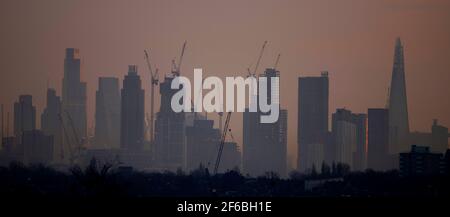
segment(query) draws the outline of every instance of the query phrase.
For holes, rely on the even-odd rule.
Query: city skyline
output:
[[[167,24],[176,24],[177,30],[157,32],[152,34],[151,28],[139,36],[124,36],[116,30],[124,31],[148,26],[142,21],[138,21],[142,13],[118,23],[121,29],[104,20],[98,20],[91,25],[83,18],[76,22],[71,18],[63,17],[74,29],[68,29],[58,23],[46,24],[49,30],[35,35],[11,38],[13,34],[34,30],[29,24],[14,28],[4,36],[15,43],[17,50],[1,41],[6,49],[2,56],[4,68],[2,74],[0,101],[12,115],[12,104],[20,94],[33,94],[33,102],[39,115],[44,110],[47,83],[57,90],[57,95],[61,96],[62,63],[64,48],[69,47],[80,47],[82,80],[87,82],[88,129],[93,127],[96,84],[99,76],[113,76],[122,79],[127,65],[136,63],[141,70],[142,84],[145,90],[146,112],[148,108],[150,80],[146,71],[142,52],[144,48],[151,48],[155,63],[163,74],[169,72],[170,60],[178,55],[180,44],[185,40],[189,41],[182,74],[191,77],[194,65],[206,68],[205,74],[222,76],[238,74],[244,76],[245,69],[255,61],[260,44],[265,40],[269,41],[260,69],[271,67],[278,53],[283,54],[278,67],[281,73],[281,105],[291,112],[288,126],[288,154],[292,156],[296,149],[296,102],[285,94],[290,91],[296,92],[296,77],[318,74],[324,70],[330,71],[330,101],[328,119],[336,108],[345,107],[356,113],[366,113],[368,108],[379,108],[384,106],[391,77],[393,48],[396,36],[401,36],[405,49],[406,78],[411,131],[429,131],[433,119],[437,118],[445,127],[450,125],[449,109],[450,105],[448,101],[439,99],[448,96],[449,66],[445,58],[449,56],[448,30],[439,30],[441,26],[448,26],[448,13],[438,8],[449,5],[436,0],[424,9],[416,7],[423,3],[416,3],[394,5],[387,3],[376,4],[377,8],[390,16],[381,22],[387,24],[389,30],[378,39],[364,35],[353,35],[352,32],[365,27],[357,23],[346,32],[338,29],[329,36],[313,40],[313,36],[328,31],[310,24],[300,18],[301,11],[287,10],[286,15],[275,21],[263,20],[269,23],[287,22],[289,16],[299,17],[301,29],[288,31],[283,26],[276,28],[285,34],[281,38],[271,34],[260,36],[263,28],[258,26],[254,34],[247,33],[241,43],[238,36],[226,40],[213,33],[206,33],[207,41],[192,31],[201,29],[202,25],[213,28],[200,20],[206,16],[218,21],[223,31],[229,30],[241,31],[245,26],[227,27],[228,22],[208,14],[192,18],[201,24],[190,26],[194,28],[191,32],[182,20],[160,21]],[[231,11],[235,11],[248,25],[261,23],[244,15],[240,10],[250,5],[236,3],[232,5],[220,5]],[[231,126],[240,146],[242,145],[242,115],[238,115],[232,117]],[[43,36],[65,30],[78,32],[70,35],[65,34],[53,43]],[[50,13],[48,19],[58,17],[57,9],[78,11],[62,4],[47,8]],[[342,27],[342,22],[352,18],[343,15],[345,8],[337,7],[337,26]],[[183,3],[169,10],[169,14],[179,12],[183,6],[196,11],[194,6]],[[31,15],[20,19],[24,22],[37,15],[36,10],[32,7],[23,9]],[[110,7],[102,11],[107,17],[121,5],[113,3]],[[287,7],[300,3],[282,2],[273,13],[283,10]],[[261,2],[261,8],[255,9],[260,17],[268,6],[266,2]],[[304,3],[314,10],[324,7],[323,3]],[[375,12],[357,4],[354,7],[359,7],[373,16]],[[383,27],[376,25],[368,26],[369,33]],[[132,13],[139,5],[132,4],[125,14]],[[328,28],[332,23],[327,20],[319,20],[317,24],[326,24]],[[167,8],[165,3],[153,2],[155,7]],[[2,16],[15,18],[17,16],[5,12]],[[164,40],[160,35],[178,35]],[[159,30],[166,30],[152,21],[151,26],[157,26]],[[94,12],[95,4],[92,11],[86,11],[87,18]],[[139,42],[129,44],[127,39],[135,39]],[[390,24],[392,17],[401,17],[395,22]],[[419,27],[411,28],[411,23],[418,23]],[[239,49],[236,56],[228,55],[236,52],[232,49]],[[111,38],[107,34],[101,31],[111,31]],[[426,31],[437,34],[418,34]],[[28,61],[27,64],[16,64],[20,61]],[[361,14],[354,14],[355,17],[366,17]],[[214,9],[213,5],[209,5],[211,14]],[[13,129],[11,117],[9,129]],[[143,5],[153,8],[151,3]],[[26,45],[31,48],[23,52]],[[98,25],[99,31],[92,29]],[[40,42],[33,45],[31,41]],[[368,23],[374,20],[367,18]],[[325,4],[325,9],[331,6]],[[2,19],[6,24],[8,19]],[[301,35],[300,30],[307,35]],[[435,25],[427,26],[430,22]]]

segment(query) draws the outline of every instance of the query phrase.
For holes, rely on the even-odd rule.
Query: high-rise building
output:
[[[172,96],[179,90],[171,88],[171,83],[174,77],[170,76],[165,76],[164,82],[160,83],[160,92],[161,96],[160,111],[156,114],[155,129],[155,144],[154,153],[156,162],[160,168],[174,171],[179,168],[184,168],[186,155],[185,144],[185,136],[186,132],[185,117],[186,113],[182,112],[177,113],[172,110],[171,105]]]
[[[365,170],[367,167],[367,114],[356,114],[344,108],[345,109],[337,109],[335,113],[332,116],[332,139],[329,143],[331,161],[348,164],[352,170]]]
[[[14,134],[17,138],[20,141],[21,136],[24,131],[28,131],[35,130],[36,128],[36,108],[33,106],[32,101],[32,96],[30,95],[22,95],[20,96],[19,97],[19,101],[14,103]]]
[[[286,176],[287,164],[287,110],[280,109],[278,121],[274,123],[260,123],[260,116],[265,114],[259,110],[256,112],[250,112],[248,107],[244,113],[243,124],[243,166],[244,172],[253,176],[262,175],[267,172],[274,172],[282,176]],[[259,76],[263,77],[267,77],[268,86],[267,101],[269,103],[273,103],[271,97],[271,92],[275,91],[279,91],[279,87],[273,87],[270,78],[279,77],[279,71],[277,71],[272,68],[267,68],[264,73]]]
[[[46,135],[40,130],[32,130],[30,131],[23,131],[23,137],[22,144],[24,151],[23,163],[28,164],[38,164],[36,163],[48,164],[52,162],[54,154],[53,145],[54,145],[53,140],[54,137],[51,135]]]
[[[356,150],[357,142],[357,131],[358,133],[357,125],[355,122],[355,118],[354,114],[350,111],[346,109],[337,109],[335,113],[332,114],[332,133],[333,135],[332,148],[334,155],[333,161],[337,163],[343,163],[349,165],[353,170],[354,162],[354,158]]]
[[[47,100],[46,107],[41,115],[41,129],[45,135],[49,136],[53,136],[53,152],[54,154],[53,159],[58,162],[62,161],[65,158],[64,153],[63,143],[62,130],[61,122],[59,116],[61,113],[61,101],[60,97],[56,95],[55,89],[49,88],[47,91]]]
[[[389,154],[388,150],[389,144],[389,112],[387,109],[377,108],[369,108],[368,111],[368,168],[376,170],[385,170],[390,169],[389,164]]]
[[[100,77],[98,89],[96,93],[96,101],[95,124],[95,142],[94,147],[101,149],[109,149],[113,148],[116,149],[120,147],[120,128],[121,116],[120,112],[121,108],[121,100],[119,88],[119,82],[118,78],[110,77]]]
[[[225,142],[223,147],[222,156],[218,170],[219,173],[223,173],[227,171],[236,169],[240,170],[241,166],[241,153],[239,148],[236,142]]]
[[[218,129],[213,128],[214,122],[213,120],[194,120],[193,126],[186,127],[186,170],[189,171],[197,169],[201,163],[205,167],[212,166],[215,162],[219,144],[220,138],[220,133]],[[228,156],[223,156],[222,160]]]
[[[328,114],[329,92],[329,85],[328,72],[322,72],[321,77],[300,77],[298,81],[298,126],[297,131],[298,155],[297,170],[304,171],[312,166],[307,163],[310,162],[316,162],[322,159],[309,159],[315,156],[325,156],[324,154],[316,153],[321,148],[310,148],[315,154],[309,154],[308,148],[315,144],[323,147],[323,149],[327,149],[328,125]]]
[[[129,65],[128,69],[128,73],[125,77],[123,81],[123,87],[121,91],[121,107],[120,142],[121,148],[131,151],[136,151],[143,150],[144,144],[144,91],[141,86],[141,80],[138,74],[136,65]]]
[[[393,68],[392,74],[392,78],[390,87],[389,102],[389,154],[397,154],[401,152],[407,151],[409,147],[409,125],[408,116],[407,101],[406,86],[405,75],[404,58],[403,47],[399,37],[397,38],[395,48]]]
[[[63,122],[67,131],[67,137],[63,137],[64,139],[65,146],[71,145],[73,150],[74,150],[80,147],[86,138],[87,132],[87,122],[86,99],[87,99],[86,92],[86,82],[81,82],[80,75],[80,66],[81,62],[78,48],[67,48],[64,63],[64,73],[62,89],[62,112]]]
[[[367,115],[365,114],[354,114],[354,120],[356,127],[356,149],[353,163],[352,168],[355,170],[364,171],[367,167],[367,150],[368,152],[367,145],[368,147],[367,140]]]

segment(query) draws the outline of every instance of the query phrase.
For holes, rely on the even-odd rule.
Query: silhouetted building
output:
[[[137,65],[129,65],[128,69],[128,73],[125,77],[123,81],[123,87],[121,91],[121,119],[120,142],[121,148],[131,151],[136,151],[143,150],[144,144],[144,91],[141,87],[141,81],[139,76],[137,72]]]
[[[368,111],[368,168],[376,170],[385,170],[389,169],[389,155],[388,151],[389,143],[389,114],[388,109],[376,108],[369,108]]]
[[[356,127],[356,149],[353,163],[352,168],[355,170],[364,171],[367,167],[367,153],[368,149],[367,148],[368,144],[367,139],[367,115],[365,114],[354,114],[354,120]]]
[[[448,132],[448,128],[443,126],[439,125],[437,119],[433,120],[433,124],[431,127],[431,132],[411,132],[409,136],[409,143],[412,144],[418,144],[429,147],[433,150],[438,153],[444,153],[448,148],[448,139],[449,135]]]
[[[17,144],[17,141],[15,137],[11,136],[6,136],[2,138],[2,148],[0,151],[0,166],[7,166],[13,161],[22,161],[23,159],[23,149],[21,145]]]
[[[310,159],[316,156],[324,156],[324,154],[317,153],[318,150],[327,149],[328,119],[329,86],[328,72],[322,72],[321,77],[300,77],[298,82],[298,127],[297,131],[298,153],[298,160],[297,169],[304,171],[309,168],[311,168],[310,162],[317,162],[322,159]],[[322,146],[324,148],[310,148],[314,145]]]
[[[218,129],[213,128],[214,122],[213,120],[194,120],[193,126],[186,127],[186,170],[189,171],[197,169],[201,163],[205,167],[212,168],[215,162],[218,149],[217,150],[220,140],[220,133]],[[222,155],[222,159],[226,158],[227,156]]]
[[[241,165],[241,153],[237,143],[233,142],[224,142],[224,147],[222,152],[222,156],[218,170],[219,173],[223,173],[230,170],[239,169],[240,171]]]
[[[267,172],[274,172],[283,177],[286,176],[287,164],[287,110],[280,109],[278,121],[271,123],[261,123],[260,118],[264,113],[259,110],[256,112],[250,112],[247,107],[243,115],[243,166],[244,172],[253,176],[263,175]],[[269,67],[260,77],[267,77],[267,102],[272,104],[271,93],[273,91],[279,91],[279,87],[272,87],[270,78],[279,77],[279,72]]]
[[[36,108],[33,106],[32,101],[32,96],[30,95],[22,95],[20,96],[19,97],[19,101],[14,103],[14,132],[15,136],[19,139],[19,143],[21,140],[22,132],[36,129]]]
[[[395,48],[394,60],[390,90],[389,99],[389,153],[392,154],[398,154],[396,153],[407,151],[409,144],[409,125],[407,104],[406,83],[405,79],[404,58],[403,47],[401,43],[400,38],[397,38]]]
[[[332,118],[332,124],[333,142],[332,147],[334,153],[334,157],[333,161],[337,163],[343,163],[353,167],[354,155],[356,151],[357,141],[357,126],[355,122],[355,116],[349,110],[343,109],[337,109],[335,113],[333,113]]]
[[[86,82],[81,82],[80,75],[80,66],[81,62],[78,48],[67,48],[64,63],[64,75],[62,89],[62,112],[63,122],[65,126],[67,137],[63,137],[65,145],[64,147],[71,145],[73,150],[80,148],[87,135],[87,119],[86,102],[87,98],[86,93]],[[65,152],[65,156],[70,153]]]
[[[449,147],[448,146],[448,138],[450,137],[449,132],[447,127],[438,124],[438,120],[436,119],[435,119],[431,128],[432,133],[432,138],[431,145],[432,149],[439,153],[443,153],[447,151]]]
[[[443,173],[447,175],[450,175],[450,149],[447,149],[444,155],[443,161],[444,169]]]
[[[436,175],[440,174],[443,168],[441,162],[442,154],[438,153],[431,153],[429,147],[423,146],[411,145],[411,151],[407,153],[400,153],[399,156],[400,157],[399,162],[400,174],[404,176],[410,176],[431,175]]]
[[[24,158],[23,162],[26,164],[39,164],[37,163],[47,164],[51,163],[53,159],[53,136],[49,136],[45,135],[42,131],[38,130],[33,130],[29,131],[24,131],[23,136],[22,145],[24,149]]]
[[[46,107],[41,115],[41,129],[45,135],[53,136],[53,154],[54,152],[53,160],[60,162],[65,158],[64,153],[62,135],[62,130],[61,121],[59,116],[61,113],[61,101],[60,97],[56,95],[56,91],[50,87],[47,91],[47,100]]]
[[[98,90],[96,93],[96,101],[95,124],[95,141],[94,148],[114,148],[116,149],[120,147],[120,126],[121,116],[120,112],[121,108],[121,98],[119,88],[119,81],[117,78],[109,77],[99,77],[99,83]]]
[[[164,82],[160,83],[160,92],[161,96],[160,111],[156,114],[155,129],[155,157],[158,167],[175,171],[178,168],[185,168],[185,126],[185,113],[181,112],[177,113],[172,110],[171,103],[172,96],[180,90],[175,89],[171,89],[171,83],[174,77],[166,76]]]

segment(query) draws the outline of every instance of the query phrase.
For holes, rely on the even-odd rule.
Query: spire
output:
[[[398,47],[402,47],[402,45],[400,37],[397,37],[396,40],[396,49]]]
[[[407,104],[406,84],[404,62],[403,46],[399,37],[398,39],[397,37],[395,45],[393,66],[389,97],[389,125],[390,131],[389,135],[390,139],[390,146],[389,150],[391,154],[395,154],[402,151],[406,151],[408,148],[409,126]]]

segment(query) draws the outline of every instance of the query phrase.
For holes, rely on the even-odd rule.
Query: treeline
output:
[[[401,177],[397,171],[379,172],[369,170],[362,172],[351,172],[346,165],[340,164],[329,166],[324,164],[318,172],[314,169],[306,174],[292,172],[288,179],[281,179],[277,174],[269,172],[259,177],[251,177],[243,175],[237,170],[231,170],[221,174],[212,175],[208,169],[202,166],[187,175],[180,170],[176,172],[150,173],[135,171],[130,168],[126,169],[116,167],[110,164],[99,164],[94,158],[86,168],[75,166],[64,172],[41,165],[26,166],[19,163],[12,163],[7,167],[0,167],[0,197],[6,198],[11,197],[64,197],[79,198],[106,197],[110,198],[119,197],[137,198],[142,197],[251,197],[308,197],[322,196],[331,197],[354,196],[363,197],[384,196],[449,196],[449,186],[450,180],[448,176],[423,177]],[[309,183],[316,183],[315,187],[309,188]]]

